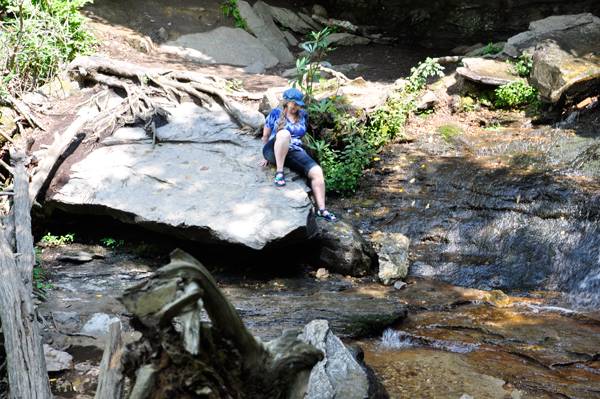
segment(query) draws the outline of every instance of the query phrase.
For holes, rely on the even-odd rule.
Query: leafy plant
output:
[[[444,74],[442,71],[446,69],[437,62],[437,58],[433,58],[427,57],[424,63],[419,62],[418,66],[411,68],[411,75],[407,78],[409,82],[405,89],[409,92],[414,92],[418,91],[423,88],[426,83],[428,77],[438,76],[443,78]]]
[[[0,70],[1,92],[15,94],[34,89],[54,79],[59,68],[65,65],[79,55],[91,55],[94,51],[94,45],[100,43],[87,28],[87,19],[77,10],[92,0],[57,0],[53,1],[37,0],[5,0],[1,3],[5,8],[6,16],[0,23],[0,61],[3,65]]]
[[[335,50],[329,46],[326,39],[331,32],[331,28],[326,28],[319,32],[312,32],[308,35],[312,39],[302,44],[302,47],[308,52],[307,56],[296,60],[296,73],[289,83],[294,87],[298,87],[303,93],[308,107],[313,101],[314,82],[318,82],[321,77],[321,65],[331,67],[330,63],[322,60],[328,51]]]
[[[499,53],[504,50],[503,49],[502,47],[497,47],[493,46],[493,43],[489,43],[487,47],[483,50],[478,53],[477,56],[481,56],[489,54],[495,54]]]
[[[58,246],[72,243],[74,239],[74,234],[67,234],[63,236],[58,236],[52,235],[49,231],[41,238],[40,242],[45,244],[50,247]]]
[[[503,127],[497,122],[492,124],[491,124],[485,127],[484,130],[489,131],[498,131],[503,129]]]
[[[47,282],[49,273],[42,268],[34,267],[33,272],[33,289],[42,295],[47,296],[46,290],[55,289],[55,287]]]
[[[522,80],[519,80],[514,83],[500,86],[494,91],[496,97],[494,103],[496,107],[507,107],[512,108],[529,103],[537,103],[537,90]]]
[[[506,62],[511,65],[512,69],[508,69],[508,73],[524,77],[529,75],[533,66],[533,59],[531,54],[524,54],[519,57],[519,61],[513,64],[507,60]]]
[[[112,249],[114,249],[120,247],[124,245],[124,240],[118,240],[111,238],[102,238],[100,241],[106,246]]]
[[[237,0],[226,0],[221,5],[220,9],[223,14],[228,17],[231,15],[235,20],[235,26],[242,29],[248,31],[247,23],[245,18],[242,18],[239,10]]]
[[[226,82],[227,87],[233,90],[238,90],[246,86],[243,84],[242,80],[241,80],[234,78]]]

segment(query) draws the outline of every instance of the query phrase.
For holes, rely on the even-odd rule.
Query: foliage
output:
[[[242,18],[239,10],[237,0],[226,0],[221,5],[220,9],[223,14],[228,17],[231,15],[235,20],[235,26],[242,29],[248,31],[247,23],[245,18]]]
[[[0,61],[2,65],[0,72],[0,92],[13,94],[34,89],[54,79],[59,69],[79,55],[91,55],[94,51],[94,45],[99,43],[87,28],[87,18],[80,14],[78,9],[93,0],[56,0],[52,1],[38,0],[1,0],[0,6],[6,9],[6,17],[0,23]]]
[[[407,78],[409,83],[405,89],[409,92],[414,92],[418,91],[424,87],[427,81],[428,77],[438,76],[443,77],[444,73],[442,72],[445,68],[438,63],[436,58],[427,57],[424,63],[419,62],[418,66],[411,68],[411,76]]]
[[[308,107],[313,101],[314,81],[318,82],[321,77],[321,65],[331,67],[330,63],[322,60],[328,51],[335,50],[329,46],[326,39],[331,32],[331,28],[326,28],[319,32],[310,32],[310,40],[302,44],[302,47],[308,52],[307,56],[296,60],[296,71],[295,76],[291,79],[290,84],[294,87],[298,87],[303,93]]]
[[[493,43],[489,43],[486,48],[477,54],[477,56],[481,56],[489,54],[495,54],[499,53],[504,50],[503,49],[502,47],[495,47],[494,48]]]
[[[238,90],[246,86],[243,83],[243,81],[239,79],[234,78],[226,82],[227,87],[233,90]]]
[[[503,127],[497,122],[492,124],[491,124],[485,127],[484,130],[489,131],[499,131],[503,129]]]
[[[537,90],[522,80],[510,84],[499,86],[495,91],[496,96],[494,104],[498,107],[506,107],[513,108],[524,104],[531,103],[535,104],[539,103],[537,99]]]
[[[124,245],[124,240],[118,240],[111,238],[102,238],[100,241],[106,246],[112,249],[114,249],[120,247]]]
[[[47,296],[46,291],[50,289],[55,289],[55,287],[47,282],[49,273],[45,270],[41,268],[34,267],[33,272],[33,290],[38,292],[42,294],[43,296]]]
[[[51,247],[63,245],[72,243],[74,239],[74,234],[68,234],[61,236],[57,236],[53,235],[48,231],[42,238],[39,242],[47,244],[45,246]]]
[[[378,149],[390,140],[403,135],[404,126],[410,112],[416,109],[414,101],[409,97],[403,97],[399,98],[392,96],[384,105],[376,110],[370,117],[370,124],[366,127],[367,135],[367,141],[373,148]]]
[[[508,70],[508,73],[524,77],[529,75],[533,66],[533,57],[529,54],[524,54],[519,57],[519,61],[513,64],[507,60],[507,64],[511,64],[512,68]]]

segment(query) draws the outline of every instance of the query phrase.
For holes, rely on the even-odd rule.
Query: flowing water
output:
[[[600,303],[600,184],[600,107],[593,103],[587,108],[564,116],[563,120],[550,126],[533,126],[531,120],[517,114],[496,114],[482,117],[479,126],[444,140],[439,133],[441,122],[429,116],[406,133],[412,138],[379,155],[374,167],[366,173],[367,183],[363,196],[338,202],[348,218],[366,234],[376,230],[403,234],[409,237],[411,257],[409,277],[441,280],[454,285],[490,290],[502,290],[511,294],[509,304],[493,306],[477,300],[469,300],[441,309],[426,305],[413,307],[406,322],[376,339],[363,341],[367,361],[385,381],[392,398],[460,398],[463,393],[478,398],[600,398],[600,315],[597,310]]]

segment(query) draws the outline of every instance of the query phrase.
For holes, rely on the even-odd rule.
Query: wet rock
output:
[[[512,83],[522,79],[515,75],[508,73],[509,67],[505,62],[480,58],[464,58],[462,61],[465,66],[457,68],[456,72],[467,79],[484,84],[498,86]]]
[[[52,312],[54,319],[57,323],[64,324],[74,323],[79,321],[78,313],[76,312],[71,312],[56,311]]]
[[[363,238],[358,229],[343,220],[333,223],[317,219],[317,225],[319,230],[315,238],[318,247],[317,254],[317,263],[319,267],[327,268],[330,272],[353,276],[364,276],[368,275],[377,258],[376,254],[369,243]]]
[[[303,35],[308,33],[312,31],[312,27],[309,25],[301,18],[292,11],[288,9],[279,7],[270,6],[266,4],[265,5],[269,11],[273,19],[277,21],[280,25],[290,29],[295,32]]]
[[[256,36],[261,42],[280,62],[285,63],[293,61],[294,57],[287,48],[287,41],[281,31],[275,25],[270,15],[261,1],[257,2],[253,8],[244,0],[238,2],[238,7],[241,17],[245,19],[248,27]]]
[[[553,103],[557,102],[564,96],[575,103],[597,93],[600,86],[599,80],[600,76],[600,45],[589,47],[587,53],[582,56],[573,56],[570,47],[564,47],[552,39],[539,42],[533,54],[533,67],[531,73],[531,84],[538,89],[539,94],[543,100]]]
[[[85,324],[82,329],[80,333],[95,335],[108,335],[109,331],[109,327],[111,323],[119,322],[120,324],[120,319],[116,317],[111,318],[109,315],[102,313],[95,313]]]
[[[423,95],[419,97],[417,105],[417,110],[422,111],[432,108],[436,105],[439,104],[440,101],[433,91],[427,90],[423,93]]]
[[[184,35],[175,40],[164,43],[160,47],[163,52],[176,54],[185,59],[205,64],[227,64],[244,67],[260,61],[268,68],[275,66],[279,61],[259,40],[244,30],[224,27],[220,27],[208,32]]]
[[[73,369],[73,356],[66,352],[59,351],[46,344],[43,345],[46,367],[48,372],[56,372]]]
[[[316,273],[316,277],[320,279],[322,278],[326,278],[330,276],[329,272],[327,269],[323,268],[319,268]]]
[[[384,285],[392,285],[397,281],[405,278],[408,272],[409,261],[408,257],[409,239],[403,235],[398,233],[384,233],[377,231],[372,236],[372,244],[378,256],[379,262],[379,277],[382,281]]]
[[[509,296],[500,290],[493,290],[485,294],[484,303],[492,306],[501,308],[513,305],[512,304],[512,301]]]
[[[106,257],[104,255],[83,251],[71,251],[63,254],[57,257],[57,260],[66,261],[77,263],[83,263],[91,261],[94,259],[102,259]]]
[[[340,340],[334,334],[326,320],[315,320],[305,327],[299,337],[303,341],[313,345],[322,350],[325,356],[312,370],[305,398],[309,399],[332,399],[336,398],[355,399],[362,399],[368,396],[368,379],[366,374],[358,363]]]
[[[332,46],[347,46],[360,45],[364,45],[368,44],[371,40],[367,38],[348,33],[333,33],[328,36],[327,39],[328,44]]]
[[[162,145],[153,146],[141,130],[139,140],[121,140],[121,134],[137,130],[133,128],[122,128],[113,135],[114,144],[94,149],[86,158],[72,166],[69,180],[62,186],[51,185],[45,200],[66,211],[110,215],[121,221],[138,225],[155,231],[205,243],[237,244],[258,250],[269,245],[282,245],[306,240],[317,230],[303,179],[293,181],[296,174],[286,169],[288,183],[284,191],[278,190],[271,181],[273,175],[270,169],[256,167],[261,157],[261,141],[238,133],[240,129],[225,110],[217,105],[199,107],[192,103],[186,103],[170,110],[169,124],[157,129],[157,136]],[[256,111],[251,111],[264,120],[264,116]],[[236,177],[224,179],[224,175]]]
[[[406,287],[407,285],[408,284],[402,281],[398,281],[394,283],[394,288],[398,290],[400,290]]]

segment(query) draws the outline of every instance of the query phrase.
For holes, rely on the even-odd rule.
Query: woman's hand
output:
[[[268,165],[269,163],[269,161],[265,159],[264,159],[258,163],[259,166],[264,167]]]

